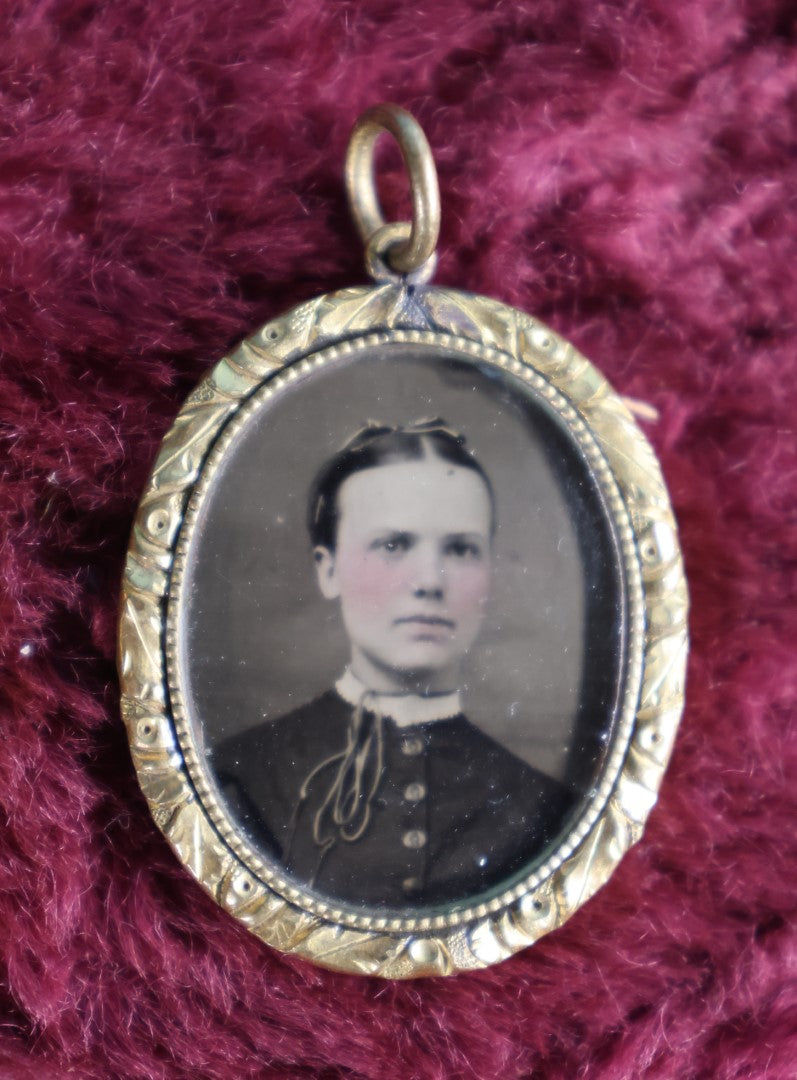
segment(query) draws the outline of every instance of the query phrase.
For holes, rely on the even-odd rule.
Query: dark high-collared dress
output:
[[[275,858],[292,877],[325,897],[351,903],[398,908],[431,906],[469,899],[507,881],[541,855],[561,831],[578,800],[564,785],[531,767],[460,715],[401,728],[388,718],[382,719],[382,769],[371,800],[367,826],[355,841],[337,837],[321,845],[312,833],[320,805],[327,799],[336,762],[350,735],[354,707],[333,690],[276,721],[269,721],[226,740],[214,754],[214,768],[229,808],[249,840]]]

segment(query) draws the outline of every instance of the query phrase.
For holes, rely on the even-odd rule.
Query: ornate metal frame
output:
[[[165,439],[135,521],[124,578],[119,653],[123,713],[139,778],[155,819],[182,861],[222,906],[268,943],[337,970],[398,978],[471,970],[499,962],[561,924],[605,882],[622,856],[641,835],[668,761],[682,710],[687,642],[687,595],[673,514],[656,458],[628,410],[598,371],[567,342],[532,317],[492,300],[452,290],[390,283],[324,295],[265,325],[221,361],[190,396]],[[586,811],[551,857],[520,883],[488,901],[421,918],[384,916],[324,904],[286,880],[246,844],[215,797],[183,707],[177,653],[180,638],[179,593],[193,522],[218,462],[261,396],[277,393],[301,374],[372,345],[393,341],[442,346],[491,364],[523,380],[558,411],[598,477],[620,540],[628,589],[629,642],[624,703],[602,779]]]

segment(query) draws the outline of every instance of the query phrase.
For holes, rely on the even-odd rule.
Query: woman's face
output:
[[[340,598],[342,618],[352,644],[352,671],[372,689],[385,691],[413,688],[442,691],[457,688],[461,661],[478,633],[489,589],[491,572],[491,499],[483,479],[472,470],[431,457],[422,460],[378,466],[358,472],[345,479],[338,493],[338,527],[335,551],[320,547],[314,550],[320,587],[326,598]]]

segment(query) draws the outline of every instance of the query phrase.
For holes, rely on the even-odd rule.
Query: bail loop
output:
[[[396,139],[409,175],[413,205],[412,223],[396,222],[390,226],[400,225],[409,230],[407,239],[400,239],[394,230],[390,243],[378,253],[388,270],[400,275],[409,275],[422,270],[430,260],[436,248],[440,224],[440,199],[435,165],[428,142],[419,124],[407,111],[393,104],[380,104],[366,111],[356,120],[348,145],[345,167],[346,184],[352,214],[361,237],[369,250],[377,234],[387,225],[380,206],[375,184],[374,155],[376,140],[385,131]],[[372,254],[368,259],[368,268],[371,273],[374,260]]]
[[[381,226],[371,237],[366,246],[365,263],[368,274],[379,284],[388,283],[410,285],[425,285],[432,277],[437,267],[437,256],[435,251],[417,269],[404,273],[393,270],[391,263],[392,254],[398,246],[409,241],[411,234],[410,222],[396,221]]]

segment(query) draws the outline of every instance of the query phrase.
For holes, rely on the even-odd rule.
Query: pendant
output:
[[[137,513],[124,578],[119,650],[123,713],[139,778],[155,819],[179,857],[222,907],[268,944],[337,970],[395,978],[473,970],[503,960],[560,925],[605,882],[625,852],[640,838],[670,754],[682,708],[687,644],[687,595],[673,514],[657,460],[624,401],[575,348],[533,317],[491,299],[431,285],[441,210],[433,158],[419,125],[402,109],[382,104],[356,123],[347,154],[346,183],[373,284],[323,295],[264,325],[218,363],[185,403],[165,439]],[[413,190],[413,222],[384,223],[374,181],[374,143],[386,131],[398,141]]]

